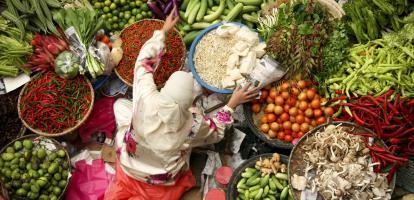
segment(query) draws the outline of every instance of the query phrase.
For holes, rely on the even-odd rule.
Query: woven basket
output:
[[[308,138],[313,136],[317,131],[322,130],[329,125],[337,125],[341,124],[341,128],[342,127],[346,128],[358,133],[372,133],[372,131],[368,129],[353,123],[349,122],[330,122],[318,126],[311,130],[302,137],[292,151],[289,158],[288,170],[289,180],[290,187],[295,199],[301,199],[301,192],[297,190],[292,189],[291,180],[292,173],[293,174],[303,175],[306,164],[305,160],[303,158],[303,153],[300,148],[302,143],[308,139]],[[395,188],[396,180],[396,174],[393,179],[389,185],[389,189],[391,190],[391,195]],[[379,145],[385,146],[385,143],[381,140],[375,140],[375,143]],[[318,200],[323,200],[322,195],[318,195]]]
[[[21,97],[26,88],[28,84],[28,83],[23,87],[20,93],[18,100],[18,111],[19,117],[24,125],[26,127],[32,131],[33,132],[42,136],[49,137],[59,137],[65,135],[74,131],[86,122],[86,121],[90,115],[93,109],[94,102],[94,98],[95,96],[93,87],[90,81],[86,78],[85,79],[90,89],[91,93],[91,104],[88,111],[81,121],[80,121],[73,127],[67,129],[59,133],[47,133],[37,129],[33,128],[22,118],[20,108],[20,103]],[[36,75],[39,76],[40,74]]]
[[[398,170],[397,177],[397,182],[396,184],[400,187],[412,193],[414,193],[414,160],[411,159],[406,167],[403,167]]]
[[[64,189],[62,189],[62,192],[58,198],[59,199],[65,199],[63,198],[67,189],[71,175],[70,174],[71,170],[70,159],[69,155],[67,151],[59,142],[52,138],[40,136],[33,134],[30,135],[28,135],[20,137],[14,140],[5,146],[0,150],[0,154],[2,154],[5,150],[6,152],[6,148],[13,145],[15,141],[21,141],[27,139],[41,141],[39,140],[44,140],[44,143],[48,145],[52,144],[57,149],[62,149],[65,151],[66,157],[66,161],[69,162],[67,171],[68,169],[69,174],[67,178],[67,183]],[[5,199],[9,199],[9,196],[7,190],[1,182],[0,183],[0,193]],[[36,143],[35,141],[33,149],[34,148],[43,144],[40,144],[41,142]],[[20,200],[26,199],[28,198],[17,198]]]
[[[129,82],[118,73],[117,68],[116,66],[114,70],[115,72],[115,73],[118,77],[121,80],[126,84],[131,87],[132,87],[133,83]],[[155,19],[145,19],[138,21],[131,25],[130,26],[133,26],[133,25],[138,24],[144,21],[153,21],[164,22],[163,20]],[[179,32],[174,26],[174,31],[176,31],[180,37],[183,48],[186,52],[186,46],[182,37],[179,33]],[[182,60],[182,64],[177,71],[179,71],[184,67],[185,63],[186,54],[184,54]],[[158,67],[154,72],[154,76],[157,72],[158,71],[162,71],[162,69]],[[165,84],[161,85],[157,85],[158,90],[159,89],[163,87],[164,85]],[[128,26],[122,30],[120,35],[122,35],[122,32],[129,27]],[[134,68],[136,66],[131,66],[131,68]],[[165,83],[166,80],[164,80],[164,84]],[[125,42],[127,41],[122,41]],[[139,53],[138,51],[137,54]]]

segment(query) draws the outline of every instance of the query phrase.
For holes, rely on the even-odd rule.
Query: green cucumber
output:
[[[195,38],[196,38],[199,33],[199,31],[192,31],[185,35],[183,39],[186,45],[190,45]]]
[[[203,17],[204,21],[209,22],[211,22],[215,20],[220,17],[220,16],[224,10],[225,8],[225,0],[220,0],[220,4],[218,9],[212,14],[205,16]]]
[[[260,8],[256,6],[243,6],[242,14],[243,13],[249,13],[254,12],[260,10]]]
[[[207,4],[208,4],[207,0],[201,0],[201,6],[196,16],[196,21],[201,21],[206,13],[207,9]]]
[[[188,22],[189,24],[193,24],[196,18],[196,16],[201,6],[200,2],[199,4],[198,2],[191,11],[189,16],[188,18]]]
[[[225,21],[232,21],[239,15],[243,8],[243,4],[242,3],[238,3],[227,15],[225,18]]]
[[[286,187],[282,190],[280,198],[282,200],[286,199],[288,194],[289,188],[290,187]]]
[[[263,1],[261,0],[236,0],[236,2],[241,3],[245,5],[257,5],[255,6],[261,5]]]

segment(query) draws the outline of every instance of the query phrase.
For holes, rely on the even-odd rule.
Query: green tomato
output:
[[[135,9],[132,9],[131,13],[132,15],[136,15],[138,13],[138,9],[134,8]]]
[[[141,5],[141,9],[145,11],[148,11],[149,9],[147,4],[145,3]]]
[[[46,156],[46,151],[43,149],[39,149],[37,152],[37,157],[40,159],[44,159]]]
[[[120,29],[124,28],[125,24],[122,20],[119,24],[119,28],[122,28]]]
[[[142,14],[137,14],[136,17],[137,21],[138,20],[144,19],[143,18]]]
[[[96,2],[94,5],[95,8],[98,9],[102,8],[102,4],[100,2]]]
[[[119,18],[123,18],[124,14],[124,12],[119,12],[119,16],[118,14]]]
[[[23,147],[23,145],[21,141],[15,141],[14,144],[14,149],[17,150],[17,151],[22,149]]]
[[[112,18],[113,22],[117,23],[116,22],[118,21],[118,17],[117,16],[113,16]]]
[[[115,10],[113,11],[112,12],[113,17],[114,16],[118,16],[120,11],[119,10]]]
[[[113,29],[116,29],[120,26],[116,23],[114,23],[112,26]]]
[[[147,11],[147,17],[152,17],[153,15],[154,14],[150,11]]]
[[[101,17],[102,19],[106,19],[108,17],[104,14],[102,14]]]
[[[133,17],[135,16],[131,17],[128,21],[129,24],[133,24],[135,21],[135,17]]]
[[[111,5],[111,1],[109,0],[105,0],[104,5],[106,6],[110,6]]]
[[[103,10],[105,13],[109,13],[110,12],[110,8],[106,6],[103,8]]]
[[[117,7],[115,3],[112,3],[110,6],[111,11],[112,10],[115,10]]]
[[[116,4],[120,4],[120,0],[114,0],[115,5]]]
[[[109,18],[111,18],[113,16],[112,13],[108,13],[107,16]]]
[[[130,19],[131,16],[130,13],[125,13],[124,18],[125,19]]]
[[[13,147],[7,147],[6,150],[7,153],[15,153],[15,151]]]
[[[127,4],[127,1],[125,0],[120,0],[121,5],[123,5]]]
[[[136,0],[135,3],[137,7],[139,7],[144,3],[142,1],[138,0]]]
[[[131,8],[135,8],[136,6],[135,1],[134,3],[133,1],[129,3],[129,5]]]
[[[146,12],[144,11],[142,11],[141,14],[144,18],[147,18],[148,17]]]
[[[25,149],[30,150],[33,148],[33,142],[30,140],[27,139],[23,140],[23,145]]]
[[[54,187],[53,189],[53,193],[56,195],[60,195],[62,191],[59,187]]]

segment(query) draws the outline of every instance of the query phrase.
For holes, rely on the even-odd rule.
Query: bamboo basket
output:
[[[114,68],[115,73],[119,79],[127,85],[131,87],[132,87],[133,83],[129,82],[124,78],[121,76],[117,70],[118,65],[117,67]],[[129,27],[142,22],[147,21],[156,21],[164,23],[164,21],[163,20],[155,19],[144,19],[139,21],[138,21],[127,27],[122,30],[120,35],[122,35],[123,31]],[[180,38],[184,51],[186,52],[186,46],[182,37],[179,33],[179,32],[174,26],[174,31],[176,31]],[[178,71],[182,70],[185,64],[185,61],[186,55],[185,53],[181,59],[182,63],[182,64],[177,71]],[[157,67],[154,72],[154,75],[156,75],[158,71],[162,71],[162,68],[158,67]],[[157,85],[158,90],[159,89],[163,87],[165,85],[163,84],[161,85]],[[134,68],[136,66],[131,66],[131,68]],[[164,84],[166,80],[163,80]],[[139,54],[139,52],[136,53]],[[125,42],[124,40],[123,42]]]
[[[59,133],[47,133],[32,127],[22,118],[21,114],[20,105],[21,97],[26,88],[28,84],[29,83],[25,84],[21,91],[19,95],[17,107],[18,107],[18,114],[24,126],[26,127],[33,132],[39,135],[47,137],[58,137],[63,136],[72,132],[79,128],[80,126],[84,124],[90,115],[93,109],[95,93],[92,85],[90,81],[86,78],[84,78],[86,81],[90,89],[91,93],[91,103],[88,110],[86,114],[81,121],[80,121],[73,127],[67,129]]]
[[[59,199],[64,199],[64,196],[70,181],[71,174],[71,170],[70,157],[68,152],[59,142],[52,138],[48,137],[40,136],[33,134],[30,135],[28,135],[20,137],[12,141],[8,144],[3,147],[0,151],[0,155],[1,154],[6,150],[6,148],[14,144],[15,141],[23,140],[28,139],[34,141],[34,146],[33,148],[40,146],[46,146],[48,147],[44,147],[49,150],[50,146],[48,145],[53,145],[55,149],[62,149],[64,150],[66,155],[65,158],[68,163],[68,169],[69,174],[67,178],[67,183],[65,187],[62,191],[58,198]],[[0,181],[0,195],[4,197],[7,200],[9,199],[8,191]],[[16,198],[19,200],[23,200],[28,198]]]

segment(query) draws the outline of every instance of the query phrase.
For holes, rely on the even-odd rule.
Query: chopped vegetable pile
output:
[[[19,103],[21,119],[27,123],[32,128],[49,134],[60,133],[77,125],[80,121],[84,119],[91,106],[92,98],[91,88],[85,78],[79,76],[71,80],[67,80],[60,77],[53,72],[49,71],[33,78],[26,86],[26,88],[22,91]]]
[[[122,43],[122,47],[124,55],[116,69],[119,75],[130,85],[132,85],[134,72],[135,63],[139,52],[144,43],[152,37],[154,31],[162,28],[164,22],[155,20],[144,20],[134,24],[125,29],[121,34],[121,39],[126,42]],[[171,29],[167,34],[165,42],[165,51],[161,58],[161,60],[154,73],[154,80],[157,86],[162,86],[172,73],[178,70],[183,66],[185,53],[186,50],[182,40],[179,34],[175,29]]]

